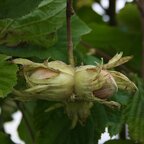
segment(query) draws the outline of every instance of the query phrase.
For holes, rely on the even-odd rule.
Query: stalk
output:
[[[142,60],[141,73],[143,80],[144,78],[144,0],[136,0],[137,5],[141,16],[141,23],[142,37]]]
[[[73,67],[74,65],[74,61],[73,46],[72,38],[71,23],[71,18],[74,13],[73,7],[72,4],[72,0],[67,0],[66,14],[67,28],[67,46],[68,52],[69,62]]]

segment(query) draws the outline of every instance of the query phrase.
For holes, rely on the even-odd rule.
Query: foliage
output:
[[[130,140],[111,140],[104,143],[105,144],[134,144],[134,142]]]
[[[124,115],[125,113],[125,120],[128,125],[129,129],[129,133],[132,138],[136,140],[142,142],[140,143],[144,143],[144,137],[143,139],[144,131],[143,133],[144,123],[143,107],[144,101],[144,89],[143,80],[142,80],[139,78],[135,76],[135,80],[138,86],[139,90],[138,94],[137,92],[136,94],[130,101],[129,105],[128,106],[125,110]]]
[[[46,59],[55,60],[61,60],[68,63],[67,46],[66,23],[66,0],[0,0],[0,81],[0,97],[4,98],[0,100],[0,108],[2,111],[0,119],[0,128],[3,132],[0,132],[0,143],[9,144],[13,143],[3,130],[3,124],[11,119],[11,115],[17,110],[22,111],[23,117],[18,129],[18,132],[22,140],[23,140],[28,144],[97,144],[100,137],[107,127],[111,137],[112,136],[120,133],[124,124],[127,124],[129,129],[129,133],[131,140],[113,140],[106,142],[106,144],[123,143],[135,143],[135,141],[144,143],[144,114],[143,109],[144,97],[144,87],[142,78],[140,77],[140,73],[142,58],[140,55],[142,50],[142,34],[140,26],[140,17],[139,12],[135,3],[126,4],[124,8],[116,15],[117,25],[113,27],[104,22],[102,16],[93,11],[91,7],[93,0],[81,1],[74,1],[74,6],[76,13],[72,18],[72,32],[76,65],[85,64],[95,64],[95,62],[100,62],[100,57],[103,57],[105,62],[118,52],[123,51],[124,55],[132,55],[134,56],[133,60],[126,65],[119,68],[119,70],[129,76],[130,73],[135,73],[138,75],[129,77],[138,85],[139,92],[134,95],[121,91],[114,95],[111,99],[120,103],[122,106],[120,110],[114,110],[97,103],[92,107],[91,113],[86,122],[82,127],[79,123],[74,129],[70,129],[71,122],[67,116],[64,108],[56,109],[50,112],[46,112],[44,111],[56,102],[37,100],[30,102],[17,102],[13,97],[13,87],[22,87],[23,80],[16,65],[11,63],[11,60],[17,57],[26,57],[35,61],[42,61]],[[100,3],[99,0],[94,2]],[[104,9],[106,13],[108,11]]]
[[[13,90],[12,89],[16,83],[17,78],[16,75],[17,70],[17,66],[13,64],[13,65],[5,60],[9,58],[9,57],[5,55],[0,55],[0,84],[1,82],[0,89],[0,97],[4,97],[9,93]]]
[[[1,20],[0,24],[1,36],[1,40],[0,44],[4,44],[10,47],[16,46],[24,43],[30,42],[37,45],[43,46],[48,48],[50,46],[56,41],[56,33],[55,31],[61,27],[63,23],[65,14],[65,2],[64,0],[62,1],[54,0],[56,1],[49,1],[45,2],[45,1],[40,3],[37,8],[36,8],[30,13],[19,18],[15,19],[9,19]],[[56,10],[55,8],[56,6]]]
[[[0,133],[0,142],[6,144],[15,144],[10,140],[9,136],[1,132]]]
[[[46,46],[44,44],[43,47],[41,47],[37,45],[33,45],[30,43],[26,45],[13,47],[14,48],[4,46],[0,46],[0,52],[5,53],[9,55],[21,57],[37,57],[41,59],[45,59],[49,58],[56,59],[60,60],[67,61],[67,56],[65,48],[66,48],[66,26],[64,23],[64,26],[59,29],[57,33],[58,33],[58,39],[52,47],[48,48],[44,47]],[[80,36],[89,32],[91,30],[77,17],[73,17],[72,23],[73,27],[73,33],[74,45],[76,46],[78,43],[80,39]],[[78,25],[82,25],[81,26],[79,29]]]

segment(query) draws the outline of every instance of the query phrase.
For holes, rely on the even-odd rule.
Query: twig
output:
[[[101,8],[105,11],[107,10],[101,3],[100,1],[99,3],[98,3]]]
[[[107,11],[107,15],[108,14],[110,18],[109,23],[111,26],[115,26],[117,24],[116,17],[116,0],[109,0],[109,7]]]
[[[31,127],[29,122],[25,113],[25,109],[24,109],[23,105],[22,105],[18,102],[16,102],[17,106],[22,113],[23,117],[24,120],[26,125],[31,138],[33,144],[35,144],[35,139],[32,128]]]
[[[143,80],[144,78],[144,0],[136,0],[137,5],[141,15],[141,20],[142,34],[142,62],[141,73]]]
[[[72,5],[72,0],[67,0],[66,16],[67,26],[67,46],[68,50],[69,62],[72,66],[74,66],[74,62],[73,47],[72,37],[71,26],[71,18],[74,13],[74,11]]]

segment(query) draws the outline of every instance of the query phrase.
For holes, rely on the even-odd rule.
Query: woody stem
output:
[[[67,46],[68,50],[69,62],[72,66],[74,66],[74,62],[73,47],[72,37],[71,24],[71,18],[74,13],[72,5],[72,0],[67,0],[66,14],[67,28]]]

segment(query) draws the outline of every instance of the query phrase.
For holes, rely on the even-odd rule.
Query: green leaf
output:
[[[121,132],[122,128],[125,123],[125,122],[123,118],[124,112],[126,110],[127,106],[132,98],[133,98],[133,95],[130,94],[124,91],[120,90],[112,97],[111,96],[111,100],[115,101],[121,104],[121,109],[117,110],[119,109],[116,110],[107,108],[105,109],[108,117],[109,118],[108,123],[108,131],[111,137],[112,136],[120,133],[118,132]]]
[[[76,16],[72,18],[72,33],[74,44],[74,48],[75,48],[81,39],[81,36],[84,35],[89,34],[87,33],[91,32],[91,29],[81,20],[79,19],[81,18],[79,18]],[[65,32],[65,37],[66,35],[66,30]],[[63,26],[66,27],[66,24]]]
[[[124,113],[124,117],[125,121],[128,125],[129,131],[130,136],[135,140],[139,142],[144,143],[144,84],[143,80],[142,80],[136,76],[135,75],[135,80],[139,90],[139,93],[138,91],[134,97],[133,95],[133,97],[130,101],[127,107],[127,108]]]
[[[101,134],[101,130],[97,128],[96,127],[95,123],[97,123],[94,118],[90,117],[89,118],[87,122],[84,126],[82,126],[78,124],[74,129],[70,129],[71,125],[71,121],[68,117],[64,111],[64,109],[59,109],[55,110],[52,112],[47,112],[49,113],[43,112],[53,103],[49,103],[45,101],[39,101],[35,110],[34,118],[35,122],[36,129],[39,135],[38,136],[38,141],[37,139],[38,144],[42,144],[41,143],[45,144],[49,143],[50,144],[97,144],[98,140],[99,139]],[[103,121],[98,120],[100,124],[101,122],[101,125]],[[97,114],[96,118],[98,116]]]
[[[65,20],[65,13],[66,1],[64,0],[58,1],[60,0],[44,0],[39,4],[37,8],[36,8],[30,13],[26,15],[16,19],[4,19],[0,21],[0,29],[1,33],[0,38],[0,44],[3,44],[11,47],[16,46],[21,44],[30,43],[40,45],[38,46],[48,47],[52,46],[56,41],[56,32],[63,24]],[[5,26],[4,24],[5,22]]]
[[[84,6],[80,8],[76,11],[77,15],[85,22],[89,25],[93,23],[104,23],[102,19],[102,16],[98,14],[93,10],[91,5],[89,6]]]
[[[0,97],[4,97],[9,93],[13,90],[12,89],[16,83],[17,79],[16,74],[17,70],[17,66],[6,61],[3,61],[5,56],[5,58],[8,56],[0,55]]]
[[[121,106],[127,106],[127,105],[129,102],[132,97],[133,99],[133,95],[132,95],[125,91],[121,90],[120,90],[113,96],[113,100],[119,102],[121,104],[123,105]]]
[[[45,110],[53,104],[53,103],[48,102],[44,101],[39,101],[37,104],[34,115],[34,122],[36,129],[38,138],[36,141],[40,144],[40,143],[47,144],[47,143],[52,144],[97,144],[99,139],[100,139],[101,133],[105,132],[105,127],[109,127],[109,130],[111,127],[111,135],[117,134],[119,132],[121,121],[121,112],[120,112],[116,110],[115,111],[104,106],[96,103],[92,109],[91,110],[91,114],[88,118],[84,126],[79,125],[81,124],[77,124],[75,128],[70,130],[71,122],[66,114],[64,109],[63,108],[54,110],[54,111],[46,113]]]
[[[9,139],[11,138],[7,135],[1,132],[0,133],[0,143],[3,144],[15,144]]]
[[[31,11],[38,5],[41,0],[0,0],[0,19],[9,18],[15,18],[25,15]]]
[[[110,140],[104,143],[105,144],[136,144],[131,140]]]
[[[7,53],[9,55],[21,57],[35,57],[35,56],[39,58],[44,59],[51,57],[53,59],[57,59],[65,61],[67,61],[67,47],[66,28],[66,24],[64,24],[64,25],[58,32],[58,40],[56,44],[48,49],[45,49],[41,47],[29,45],[25,45],[25,46],[11,48],[3,46],[0,46],[0,52],[5,53]],[[90,32],[90,28],[87,27],[85,23],[81,21],[78,17],[74,16],[73,15],[72,22],[72,27],[73,39],[74,47],[76,47],[80,40],[81,36]]]
[[[115,55],[115,53],[123,51],[124,55],[133,55],[134,57],[134,59],[129,62],[129,67],[135,70],[139,71],[140,67],[139,63],[141,63],[142,57],[138,56],[141,52],[141,34],[140,32],[132,31],[134,32],[129,31],[125,31],[117,27],[111,27],[106,25],[94,24],[92,26],[91,24],[92,31],[91,33],[83,37],[83,41],[84,41],[91,45],[92,48],[100,49],[109,55]]]
[[[13,120],[12,115],[14,113],[17,111],[17,107],[14,100],[10,99],[1,99],[0,102],[1,113],[0,116],[2,117],[2,121],[0,121],[4,124],[6,122],[12,121]]]
[[[22,119],[20,124],[18,128],[19,135],[22,140],[26,143],[33,144],[33,142],[31,136],[29,132],[30,132],[28,128],[27,127],[26,123],[25,123],[24,119]],[[31,121],[31,119],[29,120]],[[31,123],[32,122],[30,122],[30,123]]]
[[[130,30],[132,31],[136,31],[140,32],[141,30],[141,26],[140,13],[138,9],[136,4],[128,4],[118,13],[117,17],[119,25],[126,31]]]
[[[5,56],[7,55],[0,54],[0,62],[2,62],[10,58],[10,56]]]
[[[83,56],[82,60],[84,63],[85,64],[90,65],[88,64],[92,65],[96,65],[96,62],[99,63],[102,61],[96,57],[89,55],[84,55],[84,58]]]
[[[123,124],[122,114],[123,110],[122,107],[120,110],[116,109],[107,108],[106,106],[105,111],[105,113],[107,117],[106,127],[107,126],[108,127],[108,131],[111,137],[117,134],[121,131]],[[103,118],[102,116],[101,118]]]
[[[35,106],[35,103],[37,102],[33,101],[32,102],[28,102],[21,105],[21,103],[19,104],[21,108],[22,107],[23,108],[23,112],[24,114],[22,119],[18,128],[18,132],[20,137],[23,141],[25,141],[26,144],[31,144],[35,143],[35,141],[36,133],[37,133],[34,127],[33,121],[34,123],[33,114],[33,110]]]

